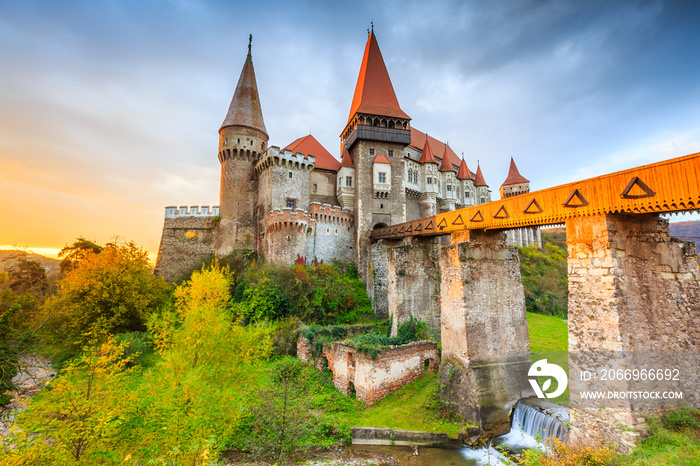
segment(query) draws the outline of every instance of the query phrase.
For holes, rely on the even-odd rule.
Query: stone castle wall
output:
[[[336,195],[336,189],[337,173],[332,171],[315,169],[310,173],[310,185],[311,189],[309,197],[310,202],[315,202],[320,204],[339,205]]]
[[[201,216],[202,210],[195,210],[193,215],[184,215],[182,207],[179,211],[167,210],[166,215],[171,214],[165,218],[156,267],[156,273],[170,281],[175,280],[196,266],[202,259],[215,254],[216,238],[215,224],[217,216]]]

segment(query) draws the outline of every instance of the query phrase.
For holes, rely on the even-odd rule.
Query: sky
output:
[[[324,1],[65,0],[61,1],[0,0],[0,197],[0,247],[12,245],[54,251],[82,236],[97,242],[132,240],[155,255],[160,241],[165,205],[218,205],[219,197],[218,131],[225,116],[247,53],[248,35],[253,34],[253,60],[270,144],[282,147],[310,132],[339,159],[339,135],[346,123],[371,21],[401,108],[412,117],[412,126],[449,144],[475,171],[478,161],[495,200],[512,156],[535,190],[700,151],[700,2],[688,1],[410,1]]]

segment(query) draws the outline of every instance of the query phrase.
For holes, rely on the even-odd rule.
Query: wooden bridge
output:
[[[493,230],[564,223],[567,219],[600,214],[635,213],[660,213],[700,209],[700,152],[690,155],[550,188],[440,214],[433,216],[373,230],[371,240],[386,239],[398,239],[411,236],[429,236],[442,235],[464,230]]]
[[[667,221],[656,214],[700,209],[700,153],[690,155],[374,230],[370,283],[376,297],[384,286],[394,331],[410,317],[420,318],[440,334],[442,348],[440,372],[441,399],[459,415],[476,422],[491,435],[503,433],[510,427],[510,412],[515,402],[528,395],[529,347],[525,301],[518,253],[507,245],[505,229],[565,223],[567,245],[570,439],[575,442],[604,436],[619,445],[632,445],[645,428],[642,419],[648,407],[627,401],[622,405],[605,406],[601,400],[587,400],[581,393],[594,389],[610,390],[610,386],[578,377],[586,367],[608,367],[602,358],[612,355],[639,355],[640,364],[651,364],[648,355],[659,351],[679,362],[684,380],[665,386],[657,381],[653,389],[682,389],[684,402],[700,408],[700,272],[695,244],[671,237]],[[626,382],[622,390],[637,390],[637,385]],[[661,403],[649,409],[661,409]]]

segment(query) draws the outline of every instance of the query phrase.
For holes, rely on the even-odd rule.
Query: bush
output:
[[[363,354],[376,358],[380,349],[389,346],[395,346],[407,344],[414,341],[419,341],[427,338],[427,325],[423,322],[411,316],[411,318],[399,326],[396,337],[390,337],[386,334],[375,331],[359,335],[349,340],[348,343],[356,347],[357,351]]]
[[[664,419],[663,424],[669,429],[675,431],[685,431],[695,429],[700,429],[700,410],[691,407],[687,408],[677,409],[669,412]]]

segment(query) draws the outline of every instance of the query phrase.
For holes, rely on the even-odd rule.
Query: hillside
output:
[[[8,271],[20,256],[27,256],[29,260],[34,260],[43,266],[46,271],[48,277],[57,276],[60,272],[60,260],[50,258],[37,254],[20,250],[0,250],[0,270]]]
[[[687,221],[670,223],[670,232],[673,237],[689,240],[693,240],[700,251],[700,221]]]

